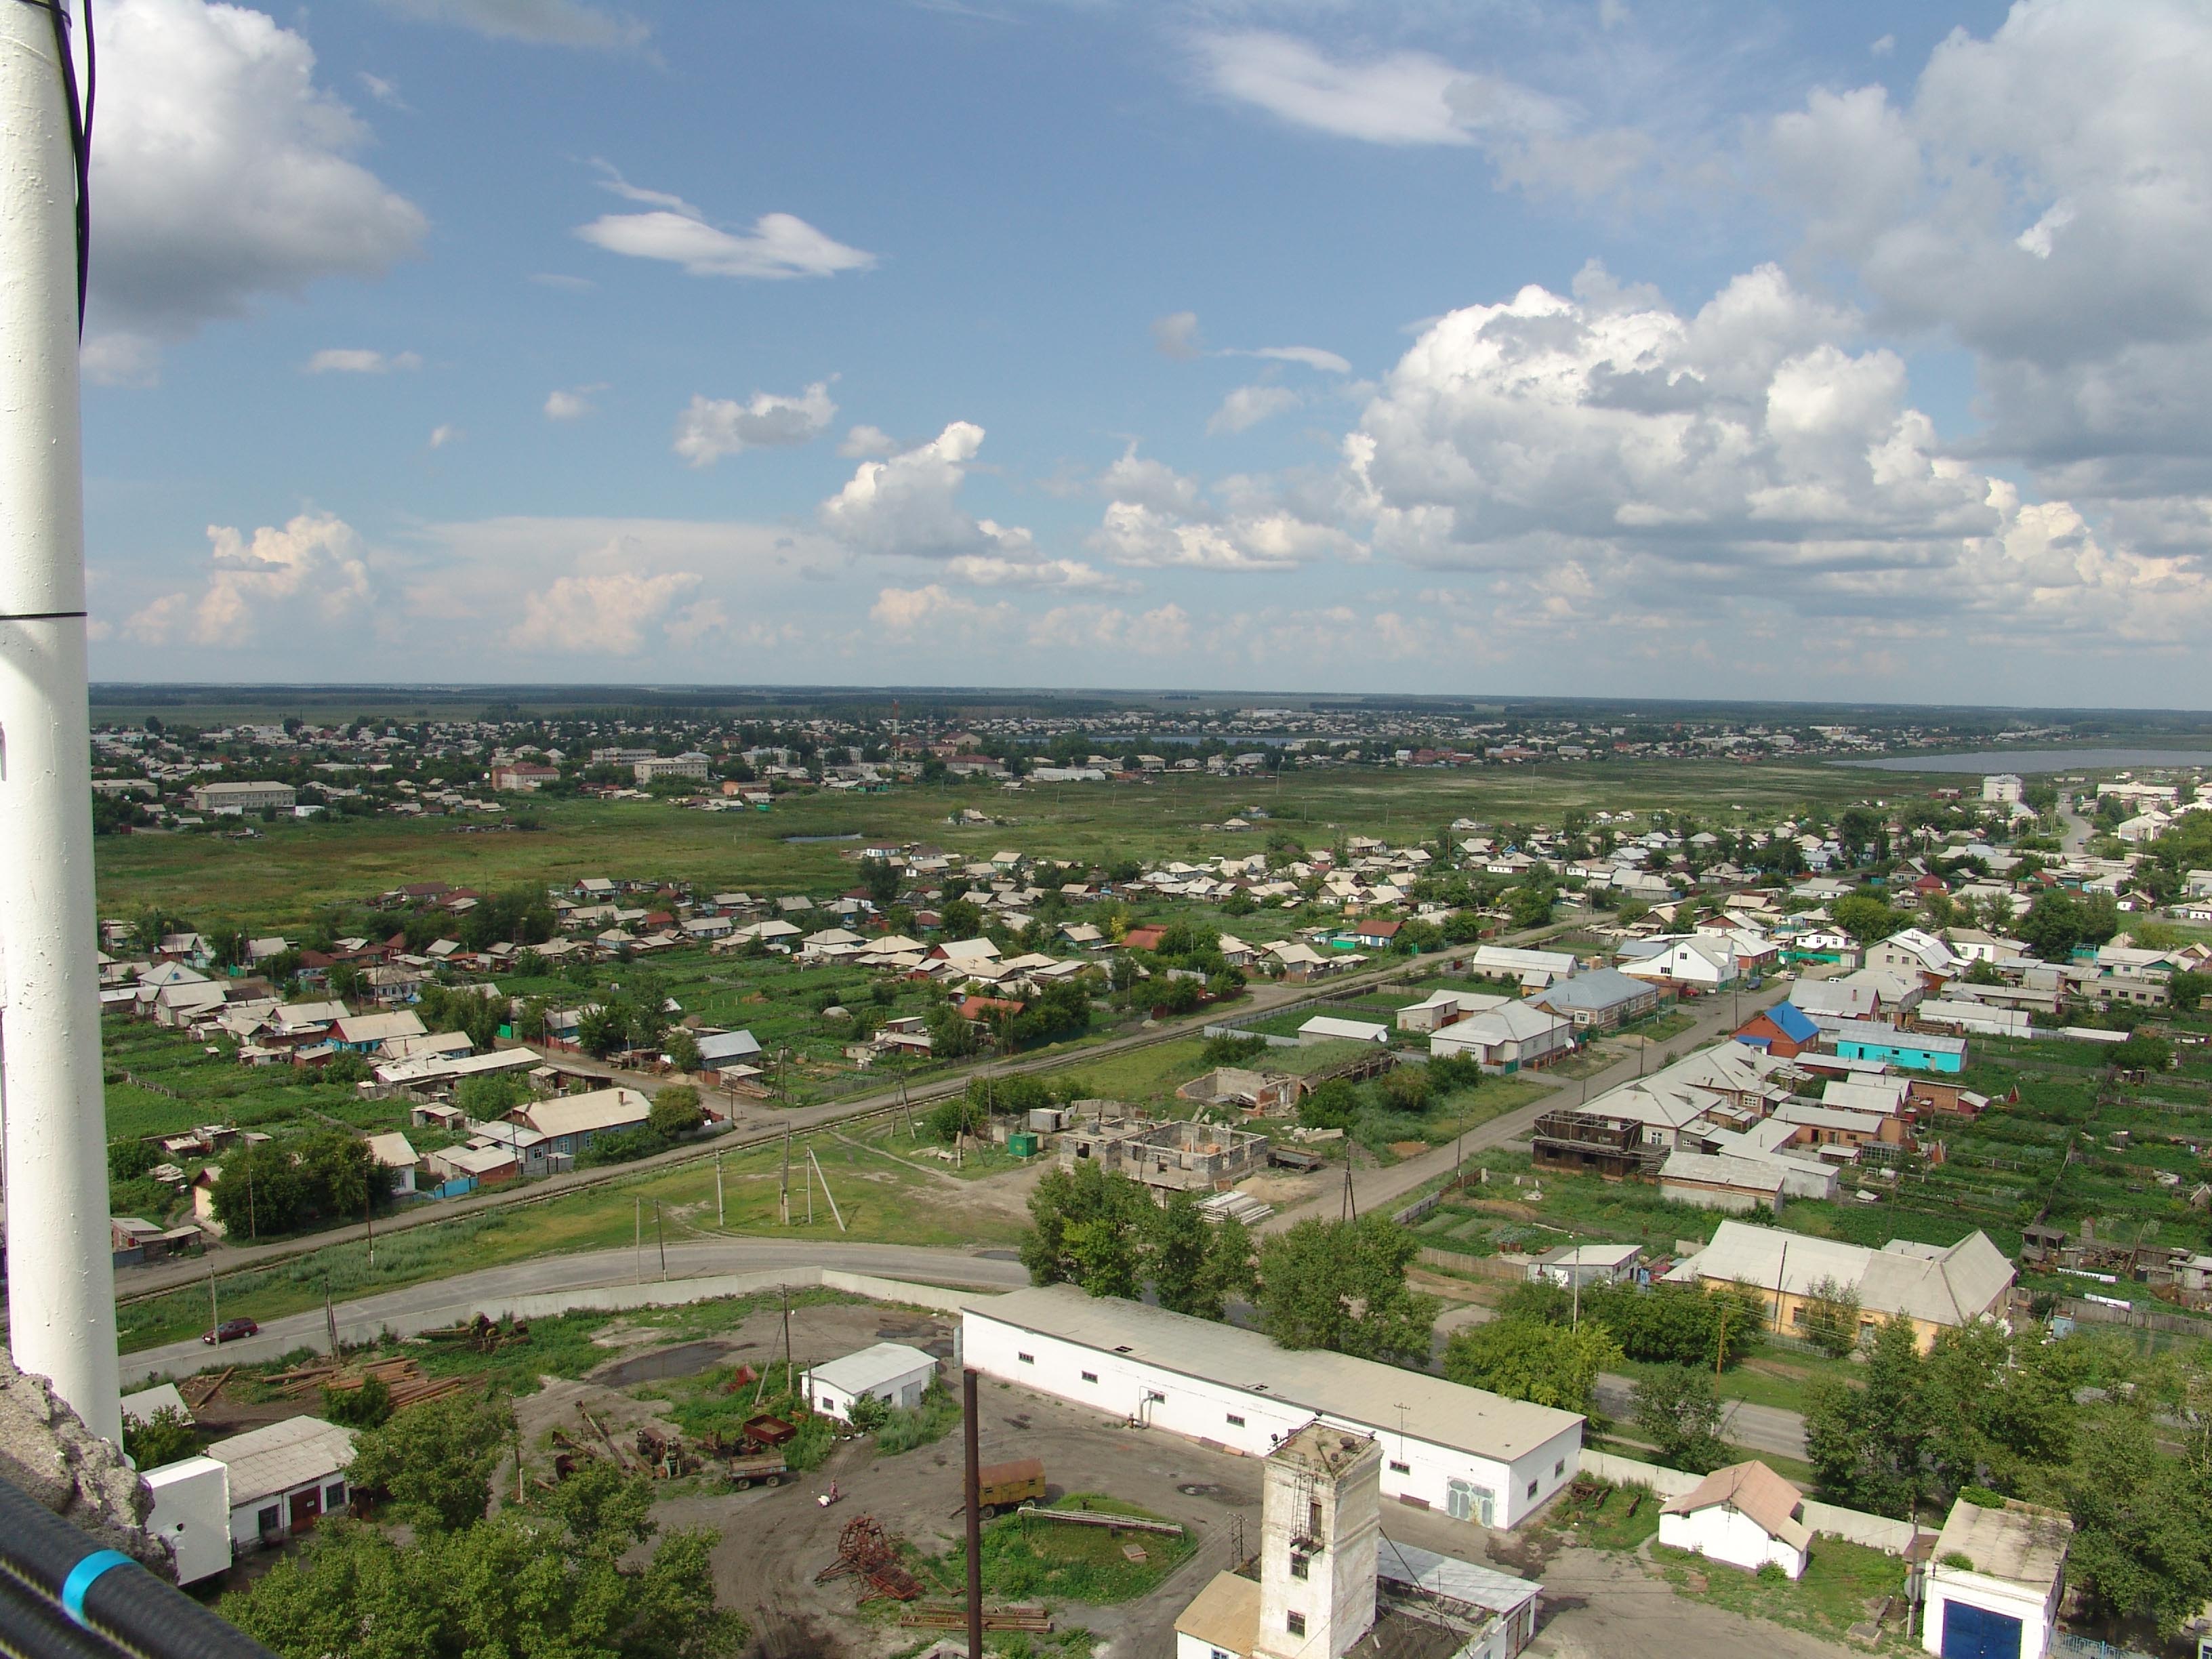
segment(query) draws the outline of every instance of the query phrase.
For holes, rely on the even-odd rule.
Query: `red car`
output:
[[[225,1322],[202,1336],[204,1344],[215,1345],[255,1335],[259,1330],[258,1323],[251,1318],[237,1317]]]

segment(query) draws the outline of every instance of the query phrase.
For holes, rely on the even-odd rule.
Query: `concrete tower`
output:
[[[1269,1659],[1338,1659],[1368,1632],[1376,1620],[1382,1449],[1373,1437],[1315,1422],[1288,1437],[1265,1461],[1261,1540],[1261,1614],[1255,1651]]]

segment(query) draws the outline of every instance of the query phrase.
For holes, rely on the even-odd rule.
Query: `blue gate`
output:
[[[2021,1659],[2022,1628],[2021,1620],[1954,1601],[1947,1601],[1944,1608],[1942,1649],[1942,1659]]]

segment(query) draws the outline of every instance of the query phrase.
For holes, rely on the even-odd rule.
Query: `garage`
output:
[[[1941,1652],[1942,1659],[2021,1659],[2022,1620],[1961,1601],[1950,1601],[1945,1606]]]

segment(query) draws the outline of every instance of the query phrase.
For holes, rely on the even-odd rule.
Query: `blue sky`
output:
[[[2185,4],[1777,9],[1641,5],[830,0],[800,6],[397,0],[264,12],[191,0],[112,0],[100,7],[103,71],[85,421],[96,676],[117,678],[881,682],[2203,703],[2212,314],[2200,290],[2212,196],[2212,14]]]

